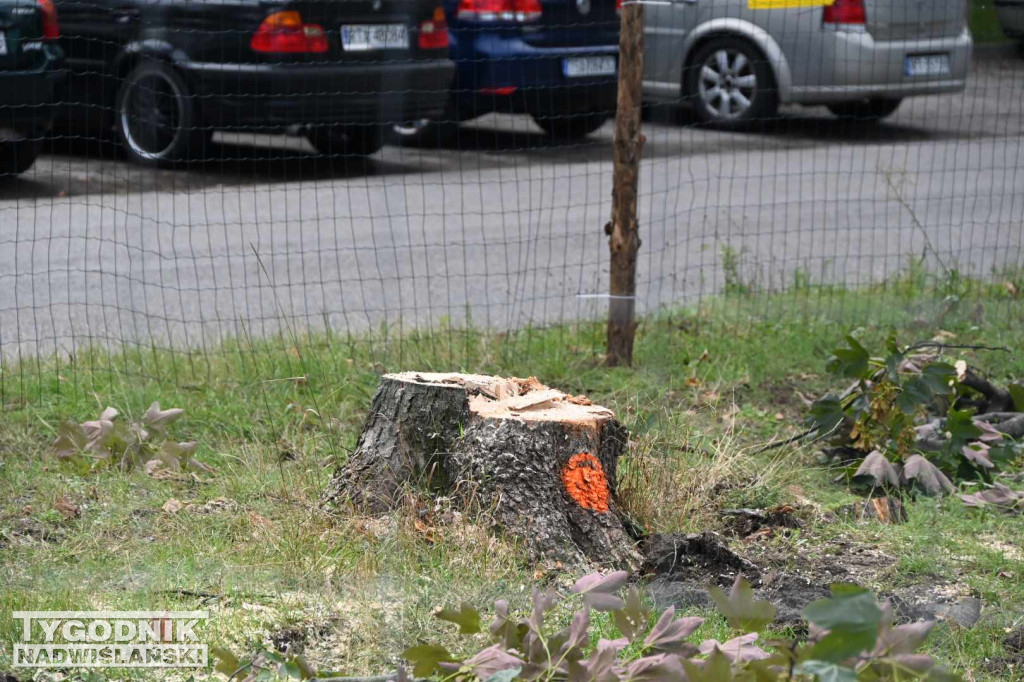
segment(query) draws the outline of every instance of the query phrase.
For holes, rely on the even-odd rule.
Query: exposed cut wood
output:
[[[381,513],[393,508],[409,485],[425,485],[488,513],[496,526],[520,540],[539,559],[634,568],[639,560],[633,541],[625,531],[615,501],[616,464],[627,443],[627,433],[610,410],[544,385],[537,380],[463,374],[407,372],[382,376],[354,454],[336,472],[325,494],[325,503],[338,510],[349,504],[364,512]]]

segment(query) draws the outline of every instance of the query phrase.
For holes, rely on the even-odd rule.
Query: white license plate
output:
[[[368,25],[342,25],[341,29],[343,49],[347,51],[364,51],[394,49],[409,49],[409,34],[408,27],[403,24],[386,24]]]
[[[951,74],[950,58],[948,54],[936,54],[932,55],[907,56],[906,61],[905,72],[907,76],[936,76],[947,75]]]
[[[616,74],[616,59],[612,56],[596,56],[592,57],[567,58],[563,60],[563,74],[569,78],[601,76],[612,75]]]
[[[8,55],[8,49],[7,45],[6,34],[2,31],[0,31],[0,56]]]

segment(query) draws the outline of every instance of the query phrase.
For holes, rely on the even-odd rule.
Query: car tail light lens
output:
[[[250,45],[254,51],[264,53],[322,53],[328,51],[328,40],[322,27],[316,24],[305,23],[297,11],[280,11],[271,14],[264,19],[257,31],[253,34]]]
[[[866,21],[866,13],[863,0],[835,0],[833,4],[828,6],[824,7],[823,22],[827,24],[865,25]]]
[[[55,40],[60,38],[60,34],[56,8],[51,0],[37,0],[38,4],[42,11],[42,32],[44,40]]]
[[[449,45],[449,35],[444,11],[442,7],[437,7],[434,11],[432,18],[421,23],[419,28],[418,43],[419,48],[424,49],[436,49],[447,48]]]
[[[502,21],[525,22],[535,21],[542,16],[542,8],[540,0],[460,0],[457,12],[458,19],[478,21]]]
[[[485,87],[480,89],[479,93],[486,95],[506,96],[514,94],[517,90],[517,86],[501,86],[499,87]]]
[[[623,0],[616,0],[615,5],[616,12],[621,15],[623,3]]]

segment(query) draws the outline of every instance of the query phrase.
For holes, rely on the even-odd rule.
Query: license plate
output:
[[[951,71],[950,58],[948,54],[936,54],[932,55],[907,56],[906,61],[905,72],[907,76],[911,77],[918,76],[934,76],[949,75]]]
[[[409,34],[408,27],[403,24],[386,24],[368,25],[342,25],[341,29],[343,49],[347,51],[364,51],[394,49],[409,49]]]
[[[563,60],[563,74],[569,78],[601,76],[612,75],[616,74],[616,59],[612,56],[596,56],[592,57],[567,58]]]
[[[6,34],[2,31],[0,31],[0,56],[4,56],[8,54],[8,49],[7,45]]]

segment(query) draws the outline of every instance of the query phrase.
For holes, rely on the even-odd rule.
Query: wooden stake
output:
[[[644,7],[634,0],[625,2],[622,8],[620,32],[618,95],[613,151],[614,155],[612,217],[605,229],[609,237],[610,261],[609,314],[607,332],[607,362],[608,366],[631,365],[636,326],[635,313],[636,273],[637,255],[640,245],[637,216],[639,170],[641,151],[644,140],[641,131],[641,105],[644,44],[643,39]]]

